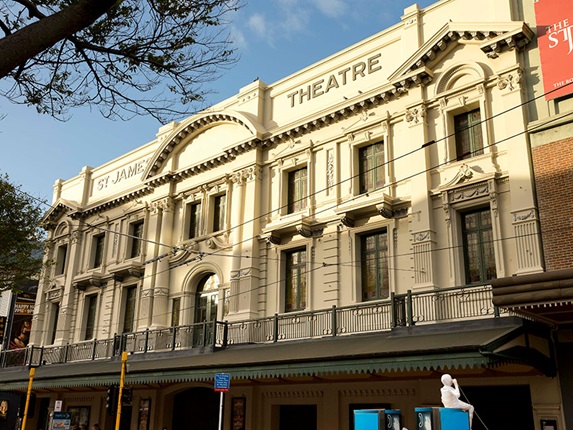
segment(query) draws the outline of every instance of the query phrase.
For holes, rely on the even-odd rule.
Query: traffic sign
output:
[[[230,389],[230,374],[224,373],[219,373],[215,375],[214,391],[217,392],[228,392]]]

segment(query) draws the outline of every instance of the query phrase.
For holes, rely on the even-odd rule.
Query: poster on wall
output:
[[[32,318],[34,309],[35,295],[25,293],[17,295],[13,316],[12,331],[11,329],[9,344],[9,349],[13,350],[15,349],[26,348],[28,344],[32,327]]]
[[[537,28],[538,42],[541,59],[545,99],[550,100],[573,93],[573,2],[560,0],[540,0],[534,4]]]

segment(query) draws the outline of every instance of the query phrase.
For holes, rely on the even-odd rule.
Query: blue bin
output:
[[[455,408],[440,408],[440,414],[441,430],[470,430],[469,413],[461,409]]]
[[[384,428],[383,425],[384,409],[367,409],[363,410],[354,410],[354,426],[355,430],[381,430]]]

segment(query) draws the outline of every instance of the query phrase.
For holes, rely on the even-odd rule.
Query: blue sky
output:
[[[270,84],[382,30],[400,21],[404,9],[416,2],[411,0],[247,0],[248,4],[233,15],[229,30],[233,36],[241,57],[237,65],[208,86],[215,92],[208,101],[213,104],[231,96],[258,77],[263,81]],[[71,111],[72,116],[67,122],[60,122],[48,116],[37,114],[34,108],[11,104],[5,100],[0,100],[0,115],[6,116],[0,122],[0,173],[8,173],[13,183],[21,185],[23,190],[51,202],[53,182],[57,179],[68,179],[77,175],[85,165],[96,167],[152,140],[161,124],[151,117],[137,117],[128,121],[113,121],[103,118],[98,110],[78,109]],[[419,7],[425,7],[438,0],[418,0]]]

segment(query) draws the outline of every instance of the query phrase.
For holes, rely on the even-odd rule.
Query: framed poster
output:
[[[151,399],[141,399],[139,405],[138,430],[149,430],[150,417],[150,413]]]
[[[246,398],[242,397],[236,397],[232,399],[232,430],[245,430],[245,418],[246,402]]]
[[[89,430],[90,406],[79,406],[77,407],[68,407],[68,412],[71,416],[71,427],[79,426],[83,430]]]

